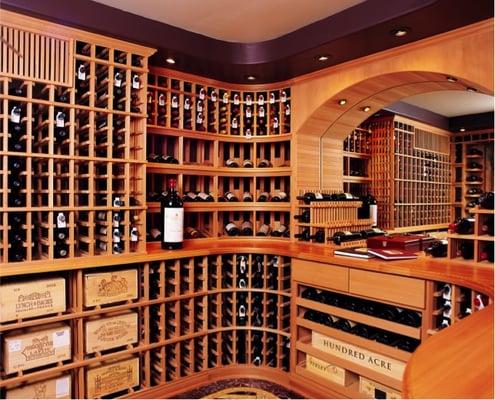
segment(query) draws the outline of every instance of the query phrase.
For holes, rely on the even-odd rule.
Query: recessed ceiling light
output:
[[[446,77],[447,81],[454,83],[458,81],[458,79],[452,76],[448,76]]]
[[[460,132],[465,132],[466,130],[466,129],[462,127],[462,128],[459,129]]]
[[[366,106],[362,108],[362,111],[364,112],[368,112],[372,109],[371,108],[370,106]]]
[[[249,75],[245,77],[247,78],[246,79],[250,81],[253,81],[257,78],[253,75]]]
[[[329,55],[319,55],[318,57],[317,55],[317,60],[321,62],[327,61],[330,57]]]
[[[477,92],[478,90],[476,88],[472,87],[467,87],[466,90],[470,92]]]
[[[402,37],[406,36],[410,31],[411,29],[407,27],[398,27],[396,28],[395,28],[390,32],[391,34],[392,35],[399,38]]]
[[[173,58],[169,57],[166,59],[166,62],[169,64],[175,64],[176,62]]]
[[[338,102],[338,104],[342,106],[346,104],[347,102],[347,100],[345,99],[340,99]]]

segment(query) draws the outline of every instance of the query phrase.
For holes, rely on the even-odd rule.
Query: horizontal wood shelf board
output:
[[[298,297],[296,299],[296,305],[304,307],[309,309],[313,309],[342,318],[374,327],[378,327],[385,330],[417,339],[421,339],[421,327],[415,328],[383,319],[359,313],[321,303]]]
[[[162,164],[164,163],[151,163],[147,162],[147,173],[185,174],[189,173],[198,175],[225,176],[253,177],[280,176],[291,176],[291,167],[255,168],[232,168],[222,167],[218,168],[206,166],[192,165]]]
[[[275,211],[288,212],[292,209],[290,203],[286,202],[184,202],[184,210],[203,212],[228,211],[242,211],[246,210],[253,211]],[[148,211],[159,212],[160,210],[160,202],[147,202],[147,207]]]

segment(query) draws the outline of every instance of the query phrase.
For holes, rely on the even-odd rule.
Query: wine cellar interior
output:
[[[474,8],[464,1],[455,2],[463,19],[441,0],[413,9],[403,4],[366,28],[358,17],[372,12],[375,1],[338,1],[340,8],[311,19],[298,2],[289,1],[302,22],[276,34],[254,1],[258,20],[249,31],[234,25],[234,14],[209,1],[193,12],[199,16],[206,6],[218,9],[220,34],[163,16],[166,6],[83,0],[70,11],[58,0],[48,3],[7,0],[0,7],[0,347],[0,397],[10,399],[59,398],[493,398],[494,185],[493,70],[493,4]],[[444,13],[446,22],[420,35],[421,26],[407,27],[419,18],[431,21]],[[356,23],[357,34],[344,34],[341,43],[329,26]],[[370,50],[360,51],[369,36],[378,43]],[[176,10],[193,13],[191,6],[175,3]],[[315,33],[325,29],[329,32],[326,40]],[[346,56],[335,55],[339,42]],[[285,9],[279,19],[293,15]]]

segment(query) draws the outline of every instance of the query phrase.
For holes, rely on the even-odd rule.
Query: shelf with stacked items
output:
[[[435,229],[445,228],[450,218],[450,154],[448,133],[424,124],[394,115],[380,117],[372,117],[362,125],[372,131],[371,160],[371,190],[378,202],[379,225],[385,229],[403,231],[420,227]]]
[[[495,240],[494,231],[494,220],[495,212],[493,206],[493,192],[484,192],[479,199],[479,205],[468,210],[471,217],[466,217],[458,219],[450,225],[449,234],[447,234],[448,242],[448,257],[451,259],[461,259],[475,262],[479,265],[485,265],[493,267],[494,244]]]
[[[343,170],[344,175],[343,177],[344,191],[357,196],[362,196],[370,193],[371,177],[370,179],[371,161],[371,131],[357,127],[344,141],[343,148]]]
[[[289,237],[291,161],[291,136],[289,131],[259,131],[261,118],[257,113],[264,104],[269,115],[279,115],[283,104],[290,110],[290,90],[261,89],[256,92],[245,86],[246,91],[219,89],[220,83],[215,88],[198,77],[181,75],[179,80],[172,72],[156,68],[151,78],[148,107],[149,112],[147,149],[148,159],[147,169],[148,207],[148,240],[159,240],[161,236],[160,203],[165,183],[169,177],[177,180],[178,190],[184,201],[186,239],[198,239],[240,236],[257,237]],[[231,127],[227,127],[228,134],[222,134],[218,121],[222,119],[220,114],[225,107],[228,115],[234,108],[240,116],[239,135],[233,134]],[[213,124],[194,129],[189,121],[194,119],[203,112]],[[159,111],[164,115],[175,115],[174,123],[165,119],[159,123],[155,116]],[[251,133],[246,134],[244,127],[254,124]],[[174,107],[167,101],[174,97]],[[248,113],[249,106],[254,110],[252,115]],[[223,98],[229,101],[223,104]],[[181,111],[179,105],[185,105]],[[286,120],[291,119],[288,113]]]
[[[300,202],[297,206],[299,214],[294,216],[296,229],[295,238],[301,241],[324,244],[330,242],[335,248],[366,245],[365,237],[362,232],[372,231],[373,220],[368,205],[364,205],[361,199],[348,193],[339,193],[327,190],[312,192],[301,190],[297,198]]]
[[[467,133],[459,133],[452,136],[451,142],[452,188],[452,215],[454,219],[470,216],[469,209],[476,206],[479,198],[484,191],[493,191],[493,144],[494,140],[493,129],[489,130],[474,131]]]
[[[262,254],[223,254],[105,267],[98,270],[80,269],[48,275],[35,274],[20,280],[16,276],[2,281],[0,299],[1,306],[0,321],[4,352],[1,368],[0,392],[5,399],[22,394],[27,398],[41,382],[61,398],[94,398],[123,396],[180,379],[212,368],[239,364],[270,367],[288,372],[290,355],[290,259],[282,256]],[[27,361],[20,353],[35,352]],[[117,380],[112,372],[123,375]]]
[[[145,199],[144,194],[145,162],[144,143],[146,131],[145,116],[138,105],[146,99],[147,59],[152,50],[143,48],[119,50],[120,42],[111,42],[107,46],[76,40],[70,57],[65,61],[73,72],[67,84],[43,82],[33,79],[0,78],[0,96],[2,100],[2,161],[4,178],[8,185],[2,192],[2,248],[0,258],[3,262],[44,261],[58,258],[135,253],[145,253]]]

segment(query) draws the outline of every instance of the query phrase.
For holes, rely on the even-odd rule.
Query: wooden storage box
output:
[[[334,365],[321,360],[308,354],[306,356],[306,369],[311,372],[320,376],[327,380],[331,381],[343,386],[348,386],[357,381],[357,376],[343,368]]]
[[[110,364],[89,369],[86,374],[86,396],[89,398],[97,398],[137,386],[140,382],[139,377],[139,358],[135,357]]]
[[[423,250],[431,245],[435,238],[427,235],[411,234],[397,234],[399,235],[381,236],[376,236],[367,239],[367,247],[372,248],[388,248],[405,250],[413,252],[418,252]]]
[[[93,306],[107,304],[135,299],[138,297],[138,281],[136,268],[135,269],[124,270],[108,272],[90,273],[84,275],[84,305],[88,307]]]
[[[401,399],[401,393],[395,390],[374,381],[368,379],[360,375],[359,380],[359,392],[371,397],[372,398]]]
[[[30,369],[35,367],[44,366],[61,361],[67,360],[71,358],[71,330],[69,326],[65,325],[53,325],[42,329],[35,330],[25,333],[14,333],[10,334],[4,338],[3,353],[3,364],[5,372],[9,374]]]
[[[86,353],[92,353],[110,349],[134,343],[138,340],[138,313],[127,313],[121,315],[93,320],[86,322],[85,327],[85,345]]]
[[[72,399],[71,390],[71,379],[70,375],[65,375],[57,378],[44,380],[12,389],[6,391],[6,398],[9,399]]]
[[[375,371],[395,379],[401,381],[406,364],[403,362],[371,351],[321,334],[314,331],[312,333],[312,346],[322,351],[355,364]]]
[[[42,279],[25,282],[13,283],[0,285],[0,322],[4,322],[62,312],[66,310],[66,303],[65,278],[51,278],[49,279]]]

